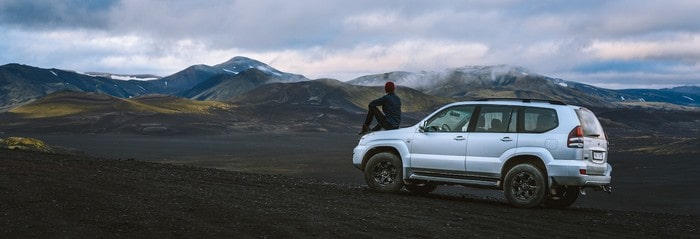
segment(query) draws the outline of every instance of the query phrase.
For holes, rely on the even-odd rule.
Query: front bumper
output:
[[[362,166],[363,160],[363,158],[368,148],[366,146],[362,145],[359,145],[355,147],[353,151],[353,165],[357,168],[361,170],[363,169],[363,164]]]

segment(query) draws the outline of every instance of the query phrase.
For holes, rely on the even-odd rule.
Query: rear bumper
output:
[[[552,180],[552,185],[573,186],[590,187],[609,186],[611,183],[611,178],[612,168],[608,163],[600,164],[595,164],[595,168],[604,168],[601,173],[591,174],[581,174],[581,170],[585,170],[590,173],[593,170],[589,170],[594,163],[576,160],[556,160],[551,164],[547,165],[548,171],[548,175]]]
[[[564,176],[553,176],[552,179],[554,184],[558,185],[575,186],[588,187],[592,187],[607,186],[611,184],[611,176],[602,176],[584,175],[576,177]]]

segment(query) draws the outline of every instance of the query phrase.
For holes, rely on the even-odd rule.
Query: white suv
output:
[[[362,136],[353,153],[353,164],[364,172],[364,177],[370,189],[382,192],[397,192],[405,186],[408,191],[416,193],[430,193],[439,185],[459,185],[490,188],[503,190],[506,198],[513,206],[529,208],[542,205],[557,208],[568,207],[589,187],[610,192],[611,175],[612,167],[607,163],[608,143],[602,127],[593,113],[586,108],[568,105],[561,102],[523,99],[488,99],[484,100],[454,103],[442,107],[413,127],[374,132]]]

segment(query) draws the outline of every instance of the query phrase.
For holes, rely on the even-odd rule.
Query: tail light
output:
[[[567,145],[570,148],[583,148],[583,136],[584,138],[583,131],[581,127],[582,126],[576,126],[576,127],[572,129],[568,136]]]

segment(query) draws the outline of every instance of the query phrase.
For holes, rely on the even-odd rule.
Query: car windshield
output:
[[[596,117],[593,112],[585,108],[578,108],[576,112],[581,123],[581,126],[583,130],[584,135],[588,137],[605,137],[605,134],[601,125]]]
[[[449,108],[442,111],[434,116],[426,123],[426,127],[429,131],[446,132],[466,132],[468,127],[471,116],[475,107],[471,105],[467,106],[458,106]]]

